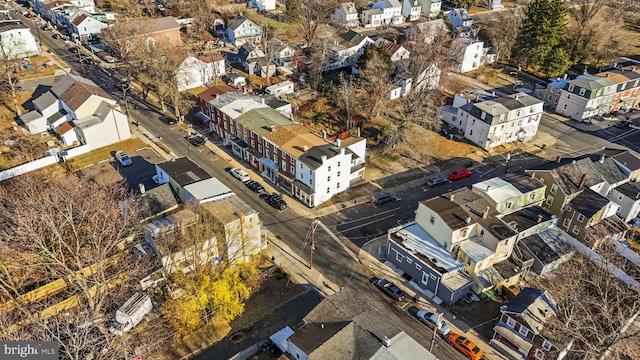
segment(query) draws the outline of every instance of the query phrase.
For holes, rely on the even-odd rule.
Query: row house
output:
[[[508,286],[519,281],[526,264],[516,263],[511,259],[515,244],[520,240],[554,227],[555,220],[548,211],[538,205],[544,200],[544,186],[529,176],[519,174],[505,179],[495,178],[479,184],[471,190],[464,188],[445,195],[432,198],[419,203],[414,222],[389,230],[387,250],[388,260],[410,276],[426,293],[434,295],[449,304],[459,300],[465,291],[472,290],[478,294],[496,287]]]
[[[518,141],[529,141],[536,135],[543,111],[543,101],[521,92],[504,97],[497,97],[477,102],[471,102],[459,96],[454,99],[453,105],[448,105],[439,109],[439,114],[444,122],[463,133],[465,138],[485,149],[490,149],[508,143]]]
[[[210,114],[212,131],[221,136],[226,144],[231,145],[233,154],[246,163],[263,177],[286,191],[309,207],[314,207],[325,202],[335,195],[348,189],[352,183],[360,181],[363,176],[366,151],[366,140],[362,138],[348,137],[338,137],[334,139],[327,139],[311,133],[307,128],[297,123],[265,103],[264,99],[233,93],[225,93],[210,101],[202,111]]]
[[[421,7],[421,11],[424,16],[430,19],[435,18],[440,14],[442,7],[442,0],[419,0]]]
[[[362,11],[360,17],[361,15],[361,22],[364,28],[378,28],[384,24],[384,15],[382,9],[368,9]]]
[[[378,9],[382,10],[383,14],[383,23],[387,25],[396,25],[404,23],[405,19],[402,13],[402,5],[399,0],[379,0],[372,5],[372,9]]]
[[[513,359],[558,359],[560,350],[545,334],[544,329],[546,324],[553,318],[558,316],[559,312],[557,304],[545,290],[527,287],[518,293],[507,305],[503,305],[500,309],[501,314],[498,322],[494,328],[494,333],[491,344]]]
[[[420,20],[421,15],[422,11],[422,7],[419,0],[402,0],[402,14],[406,20],[412,22]]]
[[[525,171],[546,185],[546,199],[542,205],[547,210],[558,217],[558,226],[570,235],[593,249],[598,247],[602,242],[610,239],[616,241],[623,239],[628,227],[618,216],[620,206],[606,196],[611,196],[613,185],[618,185],[621,181],[619,176],[608,175],[615,170],[615,164],[599,160],[594,162],[591,158],[585,157],[581,159],[572,159],[550,163],[535,169]]]
[[[359,26],[358,12],[353,2],[348,2],[344,3],[341,3],[334,11],[330,16],[330,20],[333,25],[349,28],[355,28]]]
[[[366,46],[375,43],[372,39],[365,35],[360,34],[350,29],[349,31],[341,35],[332,48],[331,47],[330,63],[324,66],[323,67],[322,71],[329,71],[347,67],[351,67],[358,63],[359,56],[363,53]]]
[[[640,103],[640,73],[634,69],[630,70],[616,69],[593,75],[581,76],[575,79],[564,81],[559,84],[549,84],[546,88],[562,86],[559,95],[551,97],[552,93],[548,90],[544,96],[557,113],[568,116],[575,120],[582,121],[605,114],[616,111],[626,112],[633,108],[637,108]]]

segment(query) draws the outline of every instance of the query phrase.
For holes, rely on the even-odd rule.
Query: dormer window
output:
[[[584,96],[586,92],[587,91],[583,88],[581,88],[579,92],[580,97],[581,96]]]
[[[568,91],[571,92],[574,90],[574,85],[570,84],[568,87]]]

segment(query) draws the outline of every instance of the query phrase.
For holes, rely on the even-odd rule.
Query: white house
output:
[[[377,47],[382,49],[388,56],[389,54],[390,60],[394,63],[409,58],[411,54],[408,50],[401,45],[395,42],[393,42],[383,38],[378,38],[374,43]]]
[[[206,85],[216,81],[216,79],[226,75],[224,58],[218,54],[210,56],[202,56],[198,57],[192,56],[188,56],[179,67],[177,71],[177,85],[180,92],[190,89]]]
[[[392,83],[393,87],[387,97],[392,100],[409,95],[411,91],[419,93],[425,90],[429,90],[436,89],[439,85],[441,71],[436,64],[431,64],[420,73],[414,79],[412,74],[407,69],[407,60],[397,62],[397,71],[394,79]]]
[[[108,24],[97,19],[90,14],[82,12],[83,13],[70,22],[70,29],[72,32],[74,38],[83,43],[93,38],[97,34],[98,34],[104,29],[108,27]]]
[[[332,47],[331,52],[331,62],[323,67],[323,71],[328,71],[355,65],[358,60],[360,55],[364,52],[364,49],[367,45],[375,43],[372,39],[365,35],[356,32],[351,30],[340,36],[340,42]]]
[[[350,28],[354,28],[359,26],[358,13],[353,2],[348,2],[344,3],[341,3],[334,11],[330,16],[330,20],[334,25],[339,26]]]
[[[403,0],[402,5],[402,14],[406,20],[411,22],[419,20],[422,13],[422,7],[419,0]]]
[[[38,45],[35,38],[28,27],[18,21],[6,21],[1,23],[0,24],[0,41],[2,49],[3,49],[2,60],[15,60],[39,55],[40,53]]]
[[[477,37],[479,31],[479,27],[473,24],[473,20],[470,16],[466,9],[462,8],[451,9],[447,14],[448,19],[455,28],[454,32],[459,36],[464,37]]]
[[[442,0],[419,0],[421,7],[422,14],[430,19],[433,18],[437,17],[438,15],[441,11],[442,4]]]
[[[376,28],[380,26],[384,23],[384,15],[382,10],[378,9],[369,9],[361,12],[361,22],[364,28]]]
[[[611,105],[617,94],[617,90],[618,82],[614,80],[619,76],[612,77],[605,74],[580,77],[566,81],[557,98],[556,112],[560,114],[568,116],[575,120],[582,121],[591,117],[611,112]]]
[[[407,96],[412,89],[413,83],[413,79],[410,73],[406,72],[401,73],[396,75],[392,83],[392,88],[389,92],[387,96],[390,100],[392,100]]]
[[[296,69],[295,54],[295,49],[284,42],[276,38],[273,38],[269,46],[273,46],[275,52],[273,61],[277,67],[282,67],[289,71],[293,71]]]
[[[478,102],[467,102],[457,95],[453,105],[446,106],[439,109],[440,116],[449,126],[459,129],[468,140],[487,150],[506,143],[518,141],[529,141],[536,135],[543,111],[543,101],[521,92],[504,97],[498,97]]]
[[[228,22],[226,31],[228,40],[237,47],[247,42],[252,43],[260,43],[262,36],[262,28],[252,21],[243,16],[238,16]]]
[[[477,41],[470,38],[457,38],[452,40],[449,49],[445,50],[456,62],[455,70],[460,73],[464,73],[475,70],[486,64],[490,64],[495,62],[495,54],[489,54],[489,50],[482,41]]]
[[[276,0],[249,0],[247,5],[251,8],[257,8],[259,12],[260,11],[268,11],[275,10],[276,8]]]
[[[265,89],[267,95],[268,94],[275,95],[277,96],[294,93],[294,83],[291,81],[287,80],[282,82],[269,86]]]
[[[612,189],[608,196],[609,199],[619,205],[620,208],[617,214],[623,221],[627,223],[638,217],[640,210],[640,185],[636,182],[627,182]]]
[[[402,5],[399,0],[379,0],[372,5],[372,9],[379,9],[383,11],[383,22],[388,25],[395,25],[404,23],[404,17],[402,14]]]

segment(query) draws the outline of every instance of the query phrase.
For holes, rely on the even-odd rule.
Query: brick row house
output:
[[[228,91],[207,102],[201,97],[201,112],[210,119],[209,126],[210,130],[222,138],[225,145],[231,146],[233,155],[240,159],[264,178],[310,207],[314,207],[328,200],[335,195],[348,189],[352,183],[360,181],[363,177],[365,164],[366,142],[364,138],[348,136],[348,133],[331,138],[310,133],[309,129],[266,104],[261,98]]]

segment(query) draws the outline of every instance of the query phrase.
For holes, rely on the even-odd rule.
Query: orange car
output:
[[[483,351],[472,342],[464,337],[460,335],[455,333],[451,333],[448,337],[448,341],[459,351],[470,358],[472,360],[478,360],[482,359],[483,355]]]

